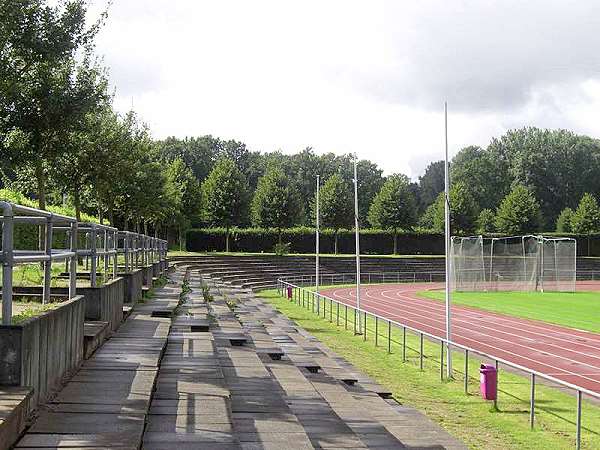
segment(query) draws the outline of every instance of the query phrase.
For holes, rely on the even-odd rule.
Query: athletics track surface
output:
[[[452,305],[452,341],[457,343],[584,388],[600,393],[600,334],[554,325],[539,321],[518,318],[468,307]],[[443,302],[417,297],[416,292],[444,288],[442,283],[415,283],[413,284],[371,285],[361,287],[361,308],[367,311],[439,337],[445,337],[445,306]],[[321,294],[355,307],[356,296],[355,287],[322,289]],[[576,287],[581,290],[600,290],[600,285],[589,283]]]

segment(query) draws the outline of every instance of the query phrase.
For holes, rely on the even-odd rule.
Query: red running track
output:
[[[589,390],[600,393],[600,334],[554,325],[539,321],[518,318],[463,306],[452,306],[452,340],[457,343]],[[439,337],[445,337],[445,306],[443,302],[418,297],[416,293],[423,290],[444,288],[442,283],[414,283],[361,287],[361,308],[367,311]],[[355,288],[332,288],[322,290],[321,294],[355,307],[356,295]],[[598,290],[600,286],[587,283],[581,290]]]

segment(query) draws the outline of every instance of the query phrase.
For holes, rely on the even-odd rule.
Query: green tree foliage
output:
[[[582,197],[576,210],[573,214],[571,219],[572,231],[579,234],[587,234],[600,232],[600,208],[596,199],[591,193],[585,193]]]
[[[223,158],[216,163],[208,176],[202,184],[202,204],[204,219],[210,226],[218,226],[225,227],[228,231],[231,227],[245,223],[247,219],[248,197],[246,179],[235,163],[233,159],[227,158]],[[228,232],[226,249],[229,249],[229,234]]]
[[[274,165],[267,169],[265,175],[260,178],[252,201],[251,210],[252,222],[254,226],[265,228],[274,228],[278,230],[280,237],[282,229],[293,226],[297,221],[302,212],[302,206],[300,197],[295,187],[289,180],[282,169],[278,165]]]
[[[479,209],[495,209],[499,204],[503,197],[509,192],[511,180],[507,169],[501,160],[494,158],[490,153],[476,146],[470,146],[463,149],[452,159],[451,168],[451,178],[453,183],[459,182],[464,184],[470,192],[474,199]]]
[[[184,243],[183,241],[184,233],[193,223],[198,222],[201,209],[201,191],[200,186],[192,171],[181,159],[177,158],[170,163],[166,170],[167,185],[171,192],[170,198],[172,202],[173,208],[170,218],[170,222],[177,230],[180,249],[184,249]]]
[[[462,234],[472,232],[476,224],[477,212],[477,207],[474,199],[464,183],[454,183],[450,190],[450,225],[452,234]],[[444,194],[442,191],[438,196],[435,205],[435,213],[433,219],[433,226],[435,230],[443,232],[445,227],[445,209]]]
[[[31,172],[36,179],[36,190],[40,208],[46,208],[46,183],[51,165],[65,150],[63,142],[69,133],[79,128],[86,115],[106,99],[106,84],[98,80],[99,70],[91,54],[93,39],[100,24],[87,28],[85,24],[86,3],[82,0],[67,0],[55,6],[47,6],[43,0],[27,0],[18,2],[0,1],[0,11],[2,15],[0,34],[3,43],[0,53],[0,112],[3,126],[2,134],[8,137],[1,142],[13,143],[12,135],[18,135],[19,146],[7,145],[2,146],[2,159],[8,161],[17,167]],[[77,51],[84,53],[84,58],[76,58]]]
[[[340,229],[345,228],[349,228],[353,226],[354,216],[353,195],[351,185],[343,179],[340,174],[335,174],[327,179],[320,191],[320,211],[321,221],[324,227],[331,227],[335,232],[334,251],[337,255],[338,241],[337,236]]]
[[[562,210],[557,220],[556,225],[556,231],[563,233],[568,233],[572,232],[572,218],[574,213],[571,208],[567,207]]]
[[[521,184],[529,188],[539,201],[544,220],[542,225],[553,226],[561,210],[566,207],[574,208],[578,199],[588,192],[596,196],[600,195],[600,185],[596,181],[600,172],[600,141],[584,136],[580,136],[565,130],[545,130],[534,128],[523,128],[510,131],[498,139],[493,139],[487,150],[493,158],[506,167],[513,184]]]
[[[502,201],[497,210],[495,223],[497,231],[503,233],[511,235],[516,235],[536,232],[540,230],[542,220],[540,206],[533,192],[529,189],[522,185],[517,185],[511,191]]]
[[[484,234],[491,233],[495,231],[495,216],[494,212],[490,209],[484,209],[480,211],[477,221],[477,233]]]
[[[392,230],[394,241],[393,253],[397,254],[397,234],[399,230],[410,230],[416,224],[416,202],[413,193],[410,188],[410,180],[405,175],[399,174],[394,174],[387,178],[381,189],[377,194],[374,199],[369,210],[369,221],[372,226],[379,229]]]
[[[429,164],[423,175],[419,177],[419,189],[420,193],[421,207],[423,210],[436,201],[440,192],[444,191],[445,174],[444,171],[444,161],[436,161]]]

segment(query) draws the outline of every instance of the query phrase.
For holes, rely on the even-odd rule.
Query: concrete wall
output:
[[[148,287],[152,287],[153,270],[153,266],[151,265],[142,267],[142,272],[143,286]]]
[[[141,298],[142,294],[143,278],[143,274],[142,269],[138,269],[130,272],[119,274],[125,281],[124,285],[125,303],[134,304]]]
[[[61,378],[78,367],[83,357],[83,338],[85,303],[83,296],[78,296],[70,300],[62,303],[54,309],[16,325],[0,326],[0,385],[28,386],[34,389],[31,405],[33,407],[46,400],[49,394],[60,386]]]
[[[125,298],[125,278],[119,277],[99,287],[78,288],[76,293],[85,295],[85,320],[103,321],[108,322],[111,330],[117,330],[123,319],[123,305]]]

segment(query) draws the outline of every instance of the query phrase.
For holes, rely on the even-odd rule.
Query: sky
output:
[[[133,107],[150,127],[155,138],[210,135],[243,141],[250,150],[296,152],[310,145],[316,152],[353,153],[377,163],[388,174],[402,172],[416,179],[431,161],[444,158],[444,101],[448,102],[448,143],[451,156],[467,145],[487,146],[492,138],[516,127],[562,128],[600,138],[600,2],[593,0],[563,1],[543,0],[412,1],[294,0],[113,0],[106,24],[98,36],[97,51],[108,67],[117,111],[126,112]],[[106,6],[106,0],[90,0],[90,21]]]

